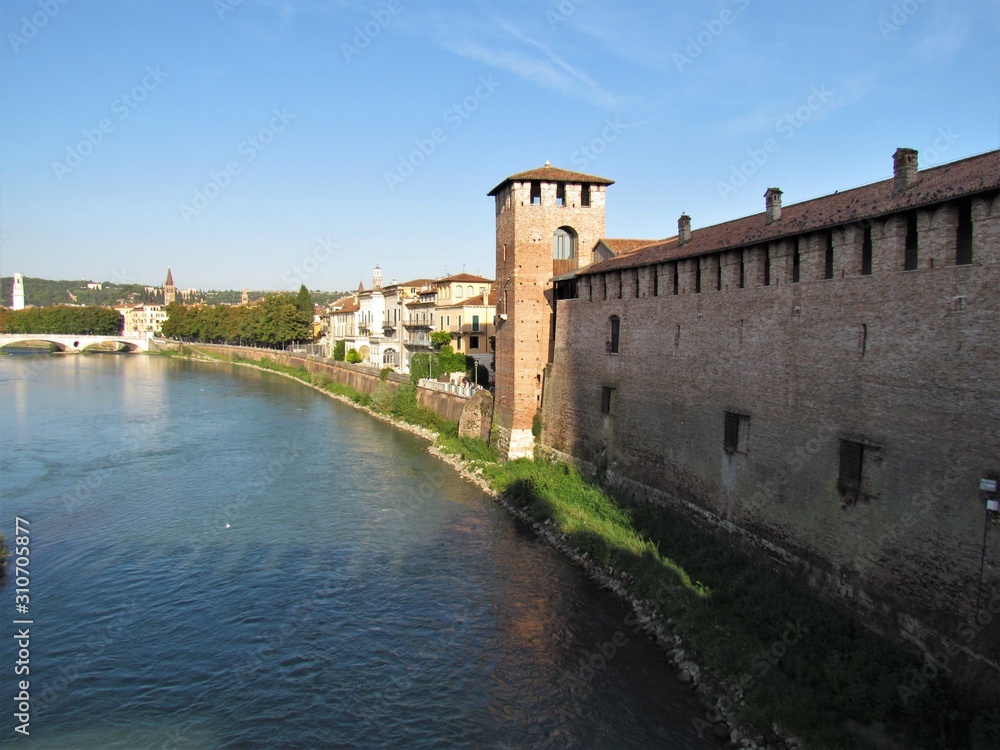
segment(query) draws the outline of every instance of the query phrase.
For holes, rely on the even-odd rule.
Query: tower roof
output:
[[[517,173],[508,177],[489,192],[488,196],[493,196],[503,188],[507,183],[517,181],[521,182],[526,181],[565,182],[604,185],[614,184],[613,180],[597,176],[567,170],[551,166],[547,161],[545,166],[538,168]]]
[[[165,284],[167,286],[173,286],[174,284],[170,267],[168,267],[168,271]]]

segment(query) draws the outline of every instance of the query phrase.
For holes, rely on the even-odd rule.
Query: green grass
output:
[[[662,507],[616,497],[586,481],[577,471],[563,464],[522,460],[502,464],[481,441],[441,437],[438,445],[478,467],[496,490],[538,522],[550,521],[574,547],[629,577],[631,591],[652,603],[661,618],[668,619],[712,675],[743,688],[744,699],[738,710],[742,719],[766,731],[774,722],[808,741],[808,748],[852,750],[871,746],[845,729],[848,720],[867,726],[880,724],[909,748],[940,750],[1000,748],[1000,711],[977,702],[938,675],[926,688],[904,700],[899,685],[908,685],[923,661],[893,642],[878,638],[749,554],[735,548],[728,537],[702,529]]]

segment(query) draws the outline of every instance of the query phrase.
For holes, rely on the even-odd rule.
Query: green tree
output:
[[[362,360],[361,356],[357,350],[353,349],[347,351],[345,357],[345,361],[348,363],[360,363]]]
[[[342,339],[335,342],[333,350],[333,359],[336,361],[345,361],[345,352],[346,344],[345,340]]]
[[[296,305],[301,311],[307,315],[310,322],[312,321],[314,313],[314,306],[312,298],[308,290],[304,284],[302,284],[298,293],[295,298]]]
[[[452,338],[452,333],[445,331],[433,331],[430,336],[432,343],[436,349],[441,349],[441,347],[450,343]]]

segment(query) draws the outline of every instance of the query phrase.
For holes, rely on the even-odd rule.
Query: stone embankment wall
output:
[[[207,350],[222,356],[236,354],[246,359],[257,361],[267,358],[276,363],[290,367],[302,367],[311,373],[324,375],[339,383],[349,386],[362,393],[372,394],[382,380],[379,369],[366,366],[337,362],[329,362],[275,350],[198,344],[199,349]],[[417,403],[449,421],[460,423],[467,408],[470,410],[470,417],[476,425],[480,421],[471,415],[472,409],[478,414],[481,409],[479,401],[455,394],[417,387]],[[384,382],[394,392],[401,384],[410,382],[409,377],[396,373],[388,373]]]

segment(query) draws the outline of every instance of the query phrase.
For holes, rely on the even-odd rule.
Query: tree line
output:
[[[119,312],[111,308],[96,306],[81,307],[65,305],[59,305],[51,307],[31,308],[16,310],[8,308],[0,308],[0,333],[25,334],[100,335],[116,335],[122,332],[124,319]]]
[[[308,341],[313,339],[313,303],[308,291],[303,287],[298,294],[272,294],[265,297],[261,304],[247,307],[223,305],[187,307],[174,302],[166,307],[167,317],[162,330],[165,337],[208,343],[237,343],[273,347],[282,347],[295,341]]]

